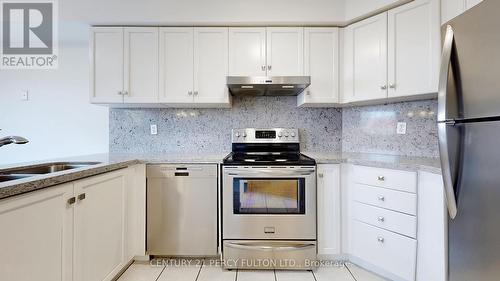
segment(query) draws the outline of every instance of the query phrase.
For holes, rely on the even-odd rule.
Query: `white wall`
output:
[[[61,24],[59,60],[59,70],[33,70],[29,71],[11,70],[0,70],[0,133],[0,137],[7,135],[20,135],[29,139],[31,143],[24,145],[11,145],[0,147],[0,165],[4,164],[104,152],[108,152],[108,108],[89,104],[88,26],[84,24]],[[29,90],[29,101],[21,101],[20,94],[22,90]]]

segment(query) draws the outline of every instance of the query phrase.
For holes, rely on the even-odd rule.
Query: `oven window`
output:
[[[234,214],[305,214],[305,178],[274,178],[270,179],[262,178],[234,178],[233,183],[233,202]]]

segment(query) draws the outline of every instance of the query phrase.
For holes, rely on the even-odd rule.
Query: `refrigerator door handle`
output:
[[[447,30],[444,41],[443,48],[441,64],[439,80],[438,97],[438,108],[437,121],[445,121],[447,118],[446,113],[448,85],[449,70],[450,70],[454,39],[454,32],[451,26],[447,25]]]
[[[449,159],[447,135],[447,126],[453,125],[446,123],[438,123],[438,129],[439,145],[441,165],[444,186],[447,204],[448,212],[451,219],[455,218],[457,214],[457,204],[454,189],[454,185],[453,180],[451,174],[451,169]]]
[[[440,75],[438,99],[438,118],[442,123],[438,123],[438,132],[440,156],[443,180],[447,203],[448,212],[451,219],[455,219],[457,212],[457,204],[454,189],[454,183],[451,174],[450,159],[448,149],[448,145],[447,126],[454,125],[452,120],[446,123],[446,105],[449,71],[451,64],[451,60],[453,48],[454,34],[452,27],[448,25],[443,47],[442,60]]]

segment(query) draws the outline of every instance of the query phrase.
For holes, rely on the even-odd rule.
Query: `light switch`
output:
[[[151,126],[150,124],[150,131],[151,135],[157,135],[158,133],[157,129],[157,125],[156,124],[152,124]]]
[[[406,133],[406,129],[407,125],[406,122],[398,122],[397,125],[397,134],[401,135],[405,135]]]

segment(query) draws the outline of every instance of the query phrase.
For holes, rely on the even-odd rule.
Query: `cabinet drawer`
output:
[[[353,197],[355,201],[371,205],[412,215],[416,215],[417,202],[417,198],[416,194],[398,191],[359,184],[355,184]]]
[[[387,231],[358,221],[353,221],[352,242],[352,254],[357,257],[363,260],[381,268],[406,280],[415,280],[416,256],[416,240]]]
[[[417,173],[415,172],[378,168],[361,166],[354,166],[353,171],[353,176],[354,182],[364,184],[398,190],[408,192],[416,193],[417,185]]]
[[[354,202],[353,218],[362,222],[385,229],[391,231],[407,236],[414,238],[416,238],[417,220],[415,216],[413,216],[372,206],[357,202]]]

